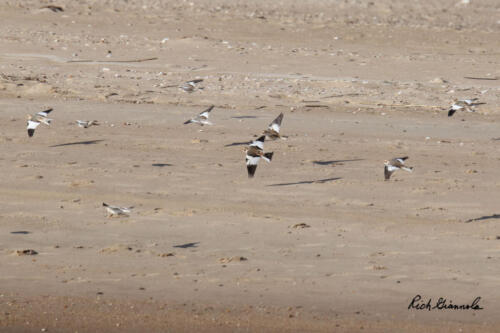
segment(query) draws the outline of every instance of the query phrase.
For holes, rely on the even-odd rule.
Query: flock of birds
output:
[[[280,139],[285,140],[288,138],[280,134],[281,124],[285,114],[281,113],[271,123],[261,136],[255,140],[250,142],[244,151],[246,152],[246,166],[249,179],[254,177],[260,158],[269,163],[271,162],[274,152],[264,152],[264,144],[266,137],[270,140],[275,140]],[[50,127],[52,119],[48,118],[53,109],[51,108],[28,116],[27,130],[29,138],[33,136],[36,128],[42,123]],[[413,172],[413,167],[406,166],[405,163],[409,156],[404,156],[384,161],[384,176],[386,181],[390,179],[391,175],[396,171],[401,169],[409,172]],[[474,112],[477,105],[486,104],[479,102],[477,98],[454,101],[448,112],[448,117],[453,116],[456,111],[461,111]],[[214,124],[209,121],[210,112],[214,109],[214,105],[212,105],[196,116],[184,122],[185,125],[193,123],[201,126]],[[103,207],[105,207],[110,217],[111,216],[129,215],[133,207],[121,207],[113,206],[103,203]],[[193,92],[196,88],[197,84],[203,81],[201,78],[183,83],[179,88],[189,93]],[[99,125],[99,122],[95,120],[88,121],[82,120],[76,120],[76,123],[79,127],[86,128]]]

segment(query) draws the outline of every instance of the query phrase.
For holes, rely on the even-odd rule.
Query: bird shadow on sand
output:
[[[313,164],[320,165],[330,165],[342,163],[347,162],[363,161],[365,159],[351,159],[349,160],[339,160],[321,161],[313,161]]]
[[[48,146],[52,148],[53,147],[69,146],[74,145],[89,145],[98,143],[104,141],[104,140],[100,139],[102,140],[93,140],[74,142]]]
[[[177,248],[184,248],[182,249],[190,248],[194,248],[198,247],[199,242],[190,242],[192,243],[187,243],[179,245],[175,245],[172,247]]]
[[[29,234],[32,232],[26,231],[13,231],[9,233],[13,234]]]
[[[172,164],[164,163],[153,163],[152,166],[157,167],[161,167],[172,166]]]
[[[252,142],[250,141],[247,141],[243,142],[236,142],[229,144],[228,144],[223,147],[237,146],[244,145],[248,145]]]
[[[465,223],[467,223],[479,221],[493,219],[500,219],[500,214],[495,214],[488,216],[484,216],[477,218],[466,220]]]
[[[256,116],[234,116],[230,118],[237,119],[253,119],[258,117]]]
[[[294,185],[313,184],[315,183],[320,184],[325,183],[337,180],[342,179],[341,177],[332,177],[334,178],[330,178],[315,180],[302,181],[289,183],[282,183],[266,185],[269,186],[290,186]]]

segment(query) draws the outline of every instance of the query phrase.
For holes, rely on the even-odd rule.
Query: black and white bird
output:
[[[259,161],[262,157],[266,162],[271,162],[273,156],[273,152],[264,153],[263,146],[265,139],[265,135],[263,135],[251,143],[246,149],[246,161],[248,176],[251,179],[254,175]]]
[[[134,207],[122,207],[112,206],[107,204],[103,202],[103,207],[105,207],[108,213],[108,217],[117,216],[128,216],[131,211]]]
[[[78,126],[83,128],[87,128],[91,126],[96,126],[100,125],[97,120],[88,121],[76,120],[76,122]]]
[[[51,108],[46,110],[39,112],[34,115],[28,115],[27,130],[29,138],[30,136],[31,138],[34,134],[35,130],[41,122],[49,126],[52,120],[48,118],[48,114],[54,109]]]
[[[405,166],[405,161],[409,158],[406,156],[404,157],[396,158],[389,160],[384,161],[384,166],[385,164],[384,170],[385,180],[389,180],[391,176],[396,170],[401,169],[405,170],[406,171],[411,172],[413,171],[413,167],[409,167]]]
[[[204,80],[202,79],[196,79],[185,82],[182,86],[178,87],[186,92],[190,93],[194,91],[196,87],[196,84],[201,82]]]
[[[471,99],[467,99],[455,101],[452,105],[448,111],[448,117],[451,117],[457,111],[462,111],[475,112],[475,106],[480,105],[485,103],[478,102],[478,98],[473,98]]]
[[[185,124],[196,123],[202,125],[200,126],[207,125],[213,125],[213,123],[212,123],[208,120],[210,113],[214,107],[214,105],[211,105],[210,107],[205,110],[195,117],[183,123]]]
[[[275,119],[273,121],[269,126],[263,133],[266,137],[272,140],[275,140],[280,138],[286,140],[286,137],[280,135],[280,129],[283,118],[283,113],[279,113],[281,114]]]

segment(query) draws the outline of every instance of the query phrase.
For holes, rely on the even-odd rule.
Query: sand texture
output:
[[[0,282],[0,332],[498,332],[500,304],[500,79],[500,4],[496,0],[444,1],[229,1],[63,0],[59,1],[9,0],[0,3]],[[253,180],[247,177],[244,148],[282,111],[284,116],[281,132],[288,139],[264,142],[264,151],[274,153],[272,163],[260,162]],[[478,296],[482,310],[407,310],[417,293],[435,303],[440,296],[455,304],[470,304]],[[39,125],[31,139],[26,132],[26,116],[52,106],[52,126]],[[384,160],[407,155],[414,172],[396,171],[388,182],[383,179]],[[452,100],[477,97],[482,102],[473,113],[458,111],[452,118],[446,115]],[[213,126],[182,125],[210,105],[215,106],[210,116]],[[134,207],[129,216],[108,218],[102,203]],[[178,86],[195,78],[203,79],[190,94]],[[75,120],[99,120],[100,126],[76,127]],[[48,5],[62,6],[63,11],[43,7]]]

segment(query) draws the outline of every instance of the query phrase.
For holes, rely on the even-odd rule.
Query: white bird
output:
[[[88,121],[76,120],[76,122],[78,126],[83,128],[87,128],[94,125],[95,126],[96,126],[100,125],[97,120]]]
[[[186,124],[193,123],[197,123],[201,125],[201,126],[206,125],[214,125],[208,119],[210,113],[214,107],[214,105],[211,105],[211,106],[202,112],[194,118],[191,119],[183,123]]]
[[[52,120],[48,118],[48,114],[54,109],[51,108],[46,110],[39,112],[34,115],[28,115],[28,119],[27,126],[28,136],[31,137],[34,135],[35,130],[41,122],[49,126]]]
[[[405,166],[405,160],[409,158],[406,156],[404,157],[396,158],[389,160],[384,161],[384,172],[385,180],[389,180],[391,176],[396,170],[401,169],[405,170],[406,171],[411,172],[413,171],[413,167],[409,167]]]
[[[268,162],[271,162],[273,156],[273,152],[264,153],[263,149],[263,145],[265,140],[265,134],[253,142],[245,149],[246,153],[246,161],[248,176],[251,179],[254,175],[260,158],[262,158]]]
[[[473,98],[471,99],[467,99],[455,101],[452,105],[448,111],[448,117],[451,117],[456,111],[460,111],[462,110],[470,112],[475,112],[475,106],[480,105],[485,103],[478,102],[478,98]]]
[[[264,135],[268,138],[272,140],[275,140],[279,138],[286,140],[286,137],[280,135],[280,129],[283,118],[283,113],[279,113],[281,114],[275,119],[273,121],[269,126],[268,129],[263,132]]]
[[[103,202],[103,207],[105,207],[108,213],[108,217],[117,216],[128,216],[131,211],[134,207],[122,207],[112,206],[107,204]]]
[[[203,81],[203,79],[195,79],[186,82],[182,85],[179,88],[189,93],[193,92],[196,87],[196,84]]]

